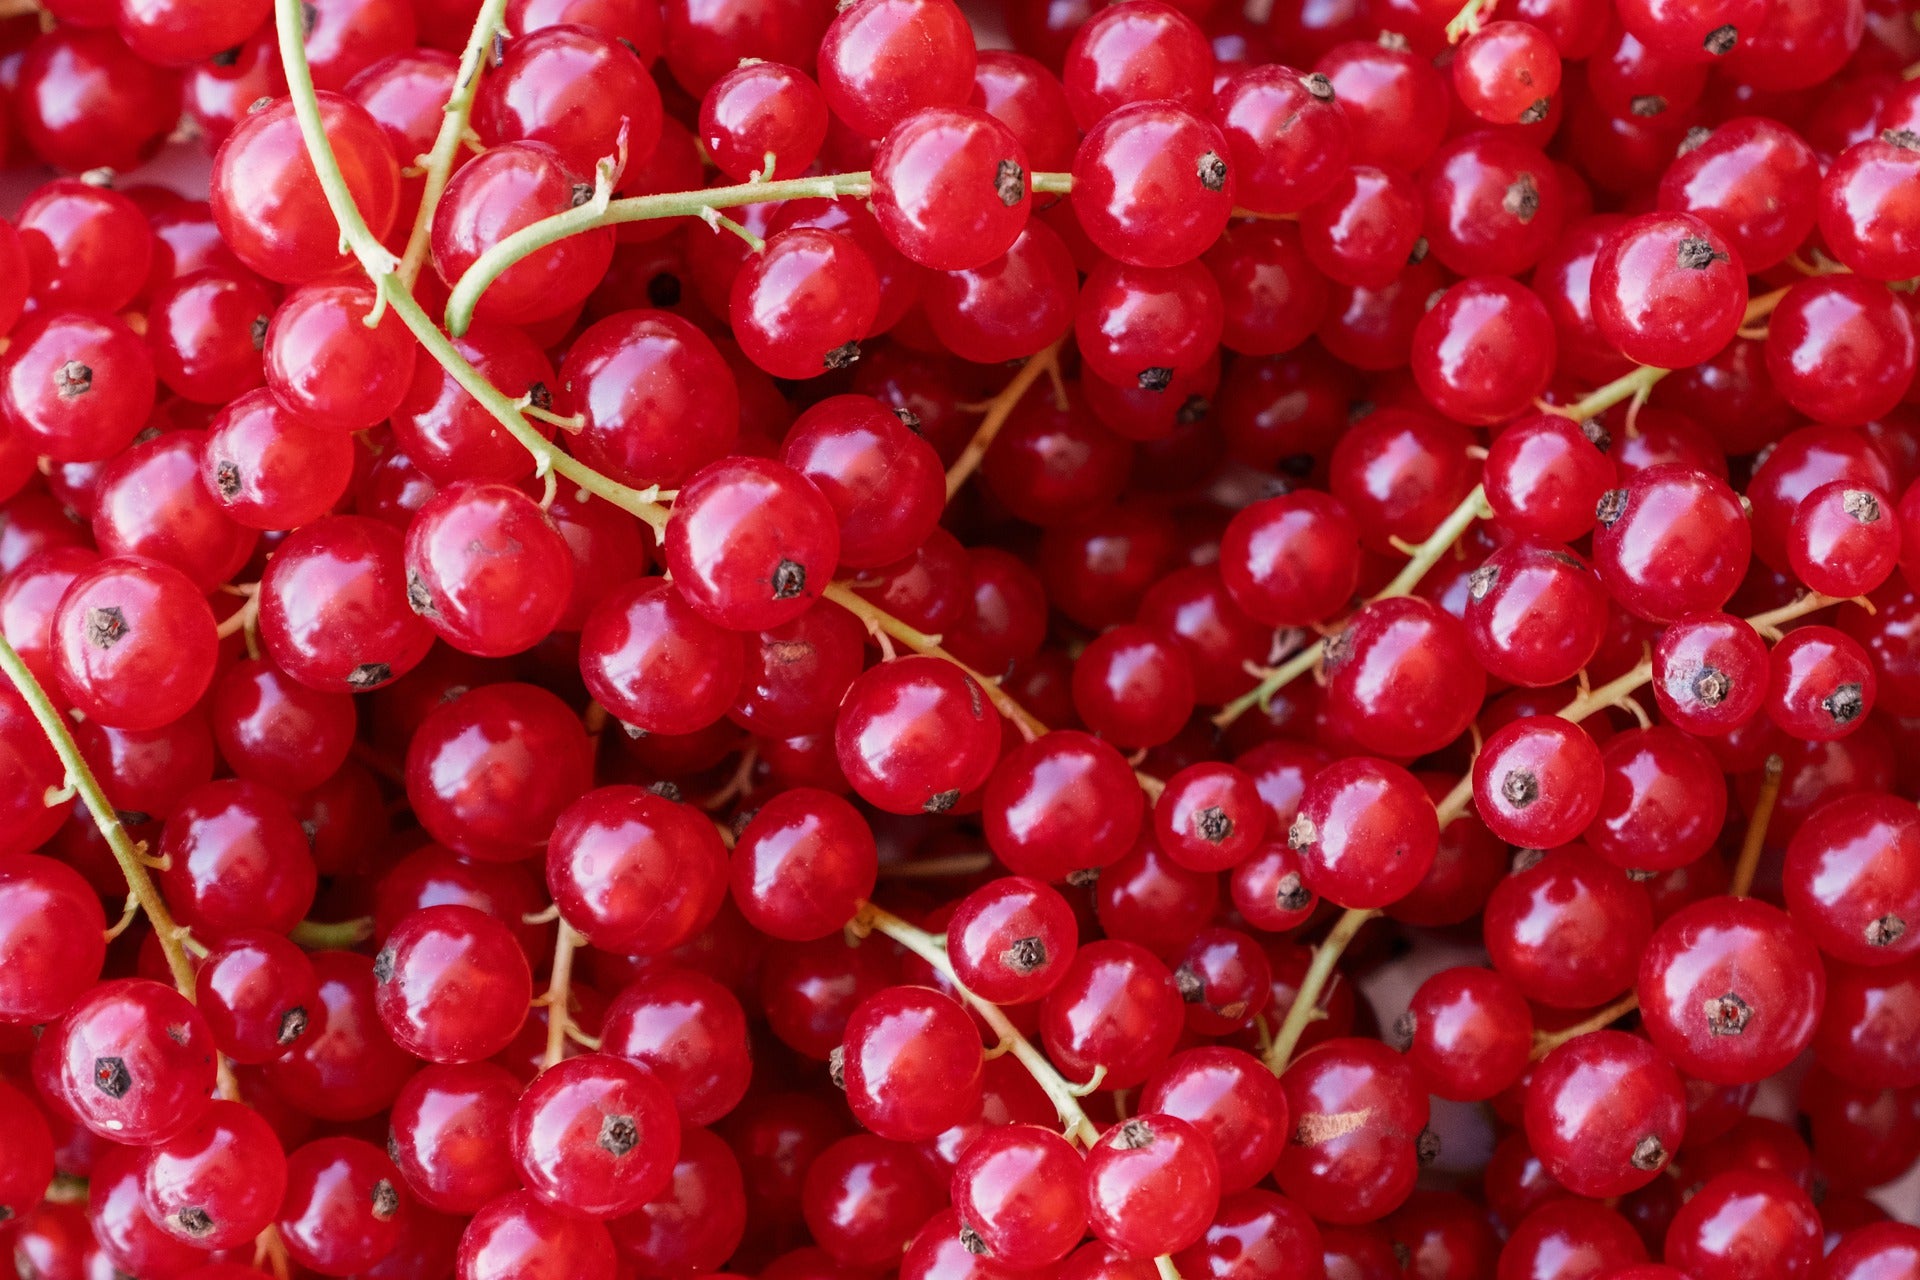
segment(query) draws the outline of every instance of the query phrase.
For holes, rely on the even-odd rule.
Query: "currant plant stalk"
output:
[[[186,932],[175,921],[150,873],[141,851],[127,833],[56,706],[12,645],[0,634],[0,666],[28,706],[62,762],[68,780],[96,823],[125,879],[130,894],[148,918],[175,985],[189,1001],[194,1000],[194,966],[184,947]]]

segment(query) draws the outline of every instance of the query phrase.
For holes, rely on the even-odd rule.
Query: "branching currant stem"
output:
[[[1638,1008],[1637,994],[1631,992],[1577,1023],[1553,1032],[1535,1031],[1529,1060],[1539,1061],[1561,1045],[1580,1036],[1604,1029]]]
[[[1026,1068],[1053,1102],[1068,1138],[1089,1149],[1100,1136],[1079,1102],[1074,1086],[1062,1077],[1052,1063],[1017,1029],[999,1007],[967,991],[956,976],[942,939],[869,902],[862,905],[854,921],[857,929],[884,934],[916,954],[953,983],[997,1038]]]
[[[946,473],[946,494],[949,501],[957,494],[978,467],[1010,415],[1041,376],[1057,370],[1060,343],[1056,342],[1029,359],[1004,388],[988,402],[982,420],[960,455]]]
[[[572,968],[578,946],[586,939],[562,919],[559,924],[548,990],[544,998],[547,1015],[547,1034],[542,1069],[554,1066],[563,1060],[571,1022],[570,1009]]]
[[[1370,602],[1408,595],[1464,534],[1474,521],[1489,514],[1483,489],[1477,485],[1466,497],[1415,550],[1404,567]],[[1224,729],[1252,707],[1265,705],[1278,691],[1315,667],[1324,655],[1325,641],[1319,641],[1307,647],[1270,672],[1251,690],[1226,705],[1212,720],[1215,725]]]
[[[1321,994],[1334,973],[1341,955],[1361,928],[1378,913],[1374,910],[1354,908],[1348,910],[1338,919],[1326,938],[1315,948],[1312,960],[1293,1002],[1264,1056],[1265,1064],[1276,1076],[1284,1072],[1301,1037],[1317,1012]]]
[[[195,971],[182,942],[185,931],[175,922],[136,845],[126,832],[55,704],[12,645],[0,635],[0,666],[33,714],[66,770],[66,775],[96,823],[141,910],[145,911],[177,989],[190,1001],[194,999]]]
[[[1772,817],[1779,798],[1784,772],[1784,759],[1777,753],[1768,755],[1764,765],[1761,786],[1750,815],[1738,861],[1731,878],[1728,893],[1735,897],[1746,897],[1751,890]]]
[[[458,65],[452,95],[444,107],[443,121],[425,161],[421,202],[402,256],[399,274],[402,287],[411,290],[427,258],[433,218],[469,131],[469,121],[485,65],[486,56],[497,32],[503,35],[506,0],[484,0]]]

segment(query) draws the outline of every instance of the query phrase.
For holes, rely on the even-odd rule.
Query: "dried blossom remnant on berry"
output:
[[[222,497],[229,499],[237,497],[243,487],[239,465],[231,460],[223,460],[217,462],[215,468],[215,480],[217,488]]]
[[[1628,504],[1628,493],[1626,489],[1621,488],[1608,491],[1601,496],[1596,506],[1596,521],[1604,527],[1610,527],[1625,514]]]
[[[116,606],[104,606],[89,609],[85,617],[85,631],[87,642],[96,648],[104,649],[110,648],[129,633],[129,628],[122,610]]]
[[[1225,160],[1212,150],[1208,150],[1200,157],[1197,167],[1197,175],[1203,187],[1210,192],[1219,192],[1225,188],[1228,170]]]
[[[1511,874],[1520,874],[1532,869],[1545,857],[1545,850],[1523,848],[1515,850],[1511,865]]]
[[[1920,150],[1920,132],[1906,129],[1889,129],[1882,132],[1880,136],[1881,141],[1904,150]]]
[[[1732,681],[1728,674],[1710,665],[1703,664],[1689,685],[1693,696],[1705,707],[1718,707],[1732,691]]]
[[[184,1233],[196,1239],[203,1238],[212,1232],[214,1225],[213,1219],[203,1206],[187,1206],[178,1211],[174,1216],[173,1221]]]
[[[1518,124],[1534,124],[1545,120],[1551,108],[1551,98],[1542,97],[1529,104],[1518,116]]]
[[[1189,964],[1182,964],[1174,973],[1176,987],[1184,1003],[1191,1004],[1202,1004],[1205,1000],[1205,984],[1198,972]]]
[[[1437,1161],[1441,1150],[1441,1141],[1439,1135],[1430,1128],[1423,1128],[1416,1139],[1415,1146],[1417,1164],[1422,1168],[1428,1168]]]
[[[1391,1028],[1394,1046],[1400,1052],[1406,1052],[1412,1044],[1418,1028],[1418,1018],[1414,1010],[1408,1009],[1400,1014],[1394,1021]]]
[[[1821,701],[1821,706],[1838,726],[1849,724],[1860,717],[1866,711],[1866,702],[1862,685],[1855,682],[1848,682],[1841,685]]]
[[[1234,822],[1218,805],[1205,807],[1194,816],[1194,826],[1197,834],[1210,843],[1219,844],[1232,836],[1234,829]]]
[[[1288,835],[1289,847],[1295,850],[1303,849],[1313,844],[1317,839],[1317,828],[1312,820],[1303,815],[1297,817],[1289,828]]]
[[[406,593],[409,606],[415,613],[423,617],[434,617],[437,613],[431,593],[417,573],[409,572]]]
[[[397,1213],[400,1203],[397,1191],[390,1181],[383,1178],[374,1183],[370,1196],[373,1217],[378,1221],[389,1221]]]
[[[1508,772],[1503,779],[1500,788],[1502,797],[1515,808],[1526,808],[1539,798],[1538,780],[1531,770],[1517,769]]]
[[[1316,72],[1302,77],[1302,84],[1314,99],[1321,102],[1332,102],[1337,95],[1329,77],[1321,73]]]
[[[1868,923],[1865,929],[1865,938],[1868,945],[1877,948],[1889,946],[1898,941],[1906,931],[1905,920],[1896,914],[1888,913]]]
[[[1629,103],[1630,113],[1636,117],[1649,118],[1664,114],[1668,107],[1668,101],[1664,96],[1656,94],[1647,94],[1634,96]]]
[[[861,350],[857,339],[849,341],[827,352],[823,358],[823,365],[828,370],[837,370],[850,367],[861,359]]]
[[[350,688],[357,690],[365,690],[375,688],[385,684],[392,680],[393,676],[391,668],[388,664],[376,662],[357,664],[345,679]]]
[[[309,1025],[309,1016],[303,1007],[296,1006],[283,1013],[276,1034],[276,1043],[283,1047],[292,1045],[304,1035]]]
[[[90,367],[78,361],[70,360],[57,367],[52,376],[56,392],[61,399],[71,399],[90,391],[93,373]]]
[[[987,1252],[986,1242],[971,1225],[961,1222],[958,1232],[958,1239],[965,1251],[973,1256],[984,1256]]]
[[[794,598],[802,594],[806,588],[806,568],[794,560],[782,558],[777,565],[771,579],[774,600],[784,600]]]
[[[1165,391],[1170,385],[1173,377],[1173,368],[1164,366],[1152,366],[1140,371],[1137,382],[1140,389],[1156,393]]]
[[[1702,237],[1689,235],[1681,238],[1676,249],[1676,262],[1680,268],[1690,270],[1705,270],[1716,262],[1730,262],[1728,253],[1716,250],[1709,241]]]
[[[1733,24],[1725,24],[1708,33],[1703,40],[1703,48],[1710,54],[1717,57],[1726,55],[1736,47],[1738,40],[1738,30]]]
[[[1631,1163],[1638,1170],[1645,1172],[1653,1172],[1664,1166],[1668,1158],[1668,1152],[1658,1137],[1652,1134],[1647,1134],[1641,1138],[1634,1148],[1631,1157]]]
[[[846,1089],[844,1064],[845,1056],[845,1045],[836,1045],[830,1050],[828,1058],[829,1078],[834,1087],[843,1091]]]
[[[1753,1010],[1749,1004],[1736,993],[1730,991],[1718,997],[1711,998],[1704,1002],[1703,1011],[1707,1020],[1709,1033],[1716,1037],[1741,1035],[1751,1020]]]
[[[93,1081],[96,1088],[102,1093],[116,1100],[124,1097],[132,1087],[132,1077],[123,1060],[118,1057],[101,1057],[96,1059],[93,1068]]]
[[[372,969],[372,973],[377,982],[383,984],[392,980],[395,970],[395,949],[390,946],[382,949],[376,956]]]
[[[639,1141],[639,1132],[634,1116],[620,1114],[609,1114],[603,1117],[597,1142],[600,1147],[616,1157],[624,1156],[633,1150]]]
[[[922,807],[923,812],[930,814],[943,814],[951,811],[960,798],[961,794],[960,790],[956,788],[935,793],[927,798]]]
[[[1500,572],[1499,567],[1494,565],[1482,565],[1470,574],[1468,580],[1470,598],[1476,602],[1482,601],[1497,583]]]
[[[1005,206],[1012,207],[1019,204],[1026,194],[1026,176],[1023,167],[1011,158],[1000,160],[996,168],[994,183],[996,194]]]
[[[1537,181],[1530,172],[1521,172],[1507,189],[1502,200],[1502,209],[1523,224],[1529,224],[1538,213],[1540,202],[1540,193]]]
[[[1312,893],[1305,885],[1301,876],[1295,872],[1288,872],[1280,878],[1276,885],[1275,901],[1282,910],[1290,912],[1297,912],[1305,909],[1312,902]]]
[[[1712,136],[1712,130],[1704,126],[1694,126],[1689,128],[1676,150],[1676,158],[1688,154],[1702,145]]]
[[[1048,954],[1043,940],[1035,935],[1014,940],[1004,951],[1001,958],[1008,968],[1018,975],[1025,976],[1037,970],[1047,962]]]
[[[1869,491],[1860,489],[1849,489],[1842,492],[1842,508],[1845,513],[1859,522],[1865,524],[1876,523],[1881,517],[1881,506],[1875,495]]]
[[[1135,1118],[1127,1121],[1121,1125],[1115,1141],[1116,1148],[1123,1150],[1140,1150],[1150,1147],[1156,1138],[1150,1122],[1144,1118]]]

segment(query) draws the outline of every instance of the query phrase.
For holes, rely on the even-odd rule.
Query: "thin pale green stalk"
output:
[[[443,122],[425,159],[421,202],[402,257],[399,275],[406,288],[411,289],[427,257],[432,221],[462,147],[466,145],[472,109],[485,67],[485,58],[497,32],[503,35],[506,0],[484,0],[456,70],[453,93],[445,105]]]

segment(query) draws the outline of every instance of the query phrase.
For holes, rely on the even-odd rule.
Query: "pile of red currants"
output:
[[[923,0],[6,0],[0,20],[0,138],[14,159],[57,169],[0,228],[0,1247],[23,1280],[697,1280],[1915,1280],[1920,1112],[1920,11],[1908,0],[1008,0],[1002,11]],[[139,179],[199,145],[212,157],[205,201]]]

